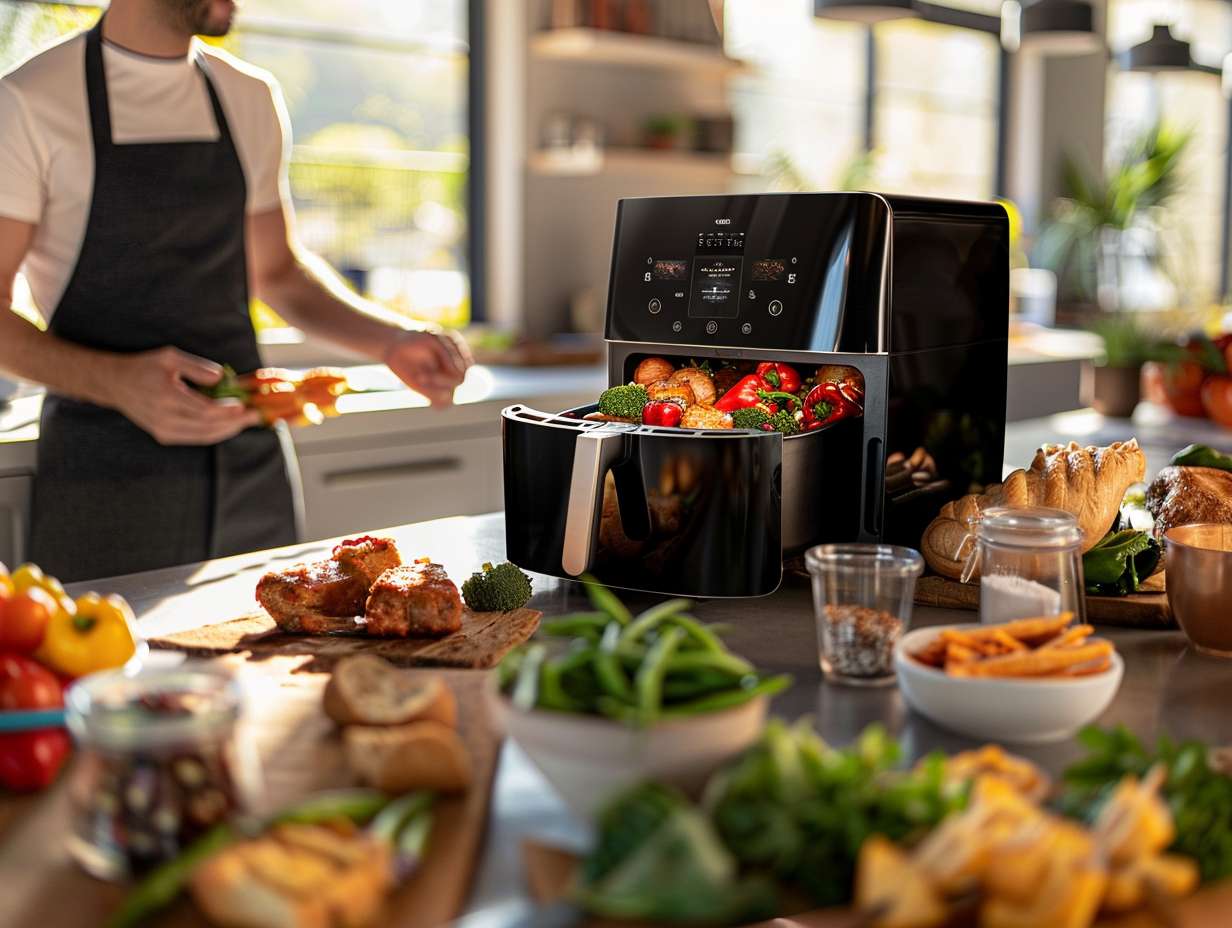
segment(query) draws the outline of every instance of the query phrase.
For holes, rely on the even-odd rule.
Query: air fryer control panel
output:
[[[678,344],[822,351],[877,351],[882,334],[888,211],[884,200],[865,194],[765,194],[741,196],[626,199],[619,204],[608,309],[607,337],[616,340]]]

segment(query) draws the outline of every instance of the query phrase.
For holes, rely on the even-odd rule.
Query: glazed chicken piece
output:
[[[1211,523],[1232,524],[1232,473],[1217,469],[1193,466],[1167,466],[1160,471],[1146,492],[1146,507],[1155,520],[1155,536],[1161,539],[1171,527],[1193,523]]]
[[[362,615],[369,590],[383,572],[402,564],[399,553],[392,539],[364,537],[344,541],[334,549],[330,559],[297,565],[265,574],[257,584],[256,598],[282,630],[317,634],[354,628],[354,618]]]
[[[367,600],[365,611],[368,633],[375,636],[399,637],[442,636],[460,630],[463,607],[458,589],[447,576],[442,566],[423,560],[410,565],[395,567],[383,573],[373,586]]]

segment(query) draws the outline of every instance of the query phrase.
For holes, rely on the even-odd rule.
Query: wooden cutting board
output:
[[[438,800],[427,853],[421,869],[390,898],[385,915],[377,924],[413,928],[436,928],[456,918],[464,905],[482,845],[501,736],[489,715],[485,690],[487,674],[448,670],[440,672],[458,697],[460,730],[473,763],[475,783],[464,797]],[[69,825],[68,795],[64,780],[47,792],[36,797],[0,797],[0,873],[0,925],[48,928],[96,928],[120,902],[124,889],[86,876],[71,860],[65,846]],[[246,722],[262,759],[265,787],[257,811],[269,811],[293,803],[316,791],[355,784],[345,766],[339,732],[319,709],[326,675],[296,673],[305,659],[279,656],[258,665],[247,665],[256,687]],[[163,928],[207,928],[207,922],[189,902],[183,899],[149,924]],[[238,658],[227,658],[229,664],[244,665]]]
[[[1146,910],[1120,917],[1102,917],[1094,928],[1227,928],[1232,907],[1232,879],[1207,887],[1180,902],[1169,911],[1166,921]],[[577,866],[577,857],[567,852],[528,841],[522,846],[529,892],[539,904],[548,905],[564,898],[568,892]],[[759,923],[747,928],[868,928],[870,923],[867,917],[849,908],[830,908],[812,911]],[[656,928],[651,923],[594,918],[587,918],[577,924],[577,928]]]
[[[1162,592],[1141,592],[1122,597],[1086,596],[1087,621],[1095,623],[1141,629],[1173,629],[1177,627],[1171,615],[1166,594]],[[917,605],[975,610],[979,609],[979,585],[974,583],[965,584],[943,577],[931,575],[922,577],[917,581],[914,600]]]
[[[542,613],[524,608],[507,612],[474,613],[464,610],[461,631],[441,638],[372,638],[357,636],[288,634],[279,630],[271,617],[263,609],[241,617],[149,640],[151,647],[178,650],[201,656],[214,656],[234,652],[248,652],[256,661],[275,656],[310,656],[313,660],[302,669],[326,672],[341,658],[358,653],[376,654],[399,666],[432,666],[486,669],[496,666],[510,650],[528,640],[537,630]]]

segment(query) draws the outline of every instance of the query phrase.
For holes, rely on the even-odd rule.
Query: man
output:
[[[470,362],[463,342],[451,335],[408,330],[403,321],[349,292],[323,263],[296,244],[286,183],[287,130],[284,106],[272,77],[192,38],[227,34],[236,8],[232,0],[113,0],[98,27],[45,50],[0,80],[0,369],[48,386],[41,422],[29,557],[63,579],[90,579],[295,542],[298,501],[285,432],[261,428],[256,413],[234,402],[208,400],[197,388],[217,383],[224,363],[243,373],[261,366],[248,311],[250,291],[299,328],[384,363],[434,404],[449,403]],[[48,327],[45,333],[10,311],[14,279],[21,266]]]

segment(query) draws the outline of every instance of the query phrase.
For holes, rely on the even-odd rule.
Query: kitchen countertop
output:
[[[763,599],[710,600],[694,609],[701,619],[730,627],[729,646],[766,669],[793,674],[795,685],[775,699],[773,711],[789,718],[810,714],[824,739],[839,745],[850,742],[867,723],[880,722],[903,741],[911,759],[934,749],[959,750],[975,744],[907,710],[897,689],[853,689],[824,684],[818,668],[810,589],[804,580],[790,575],[776,593]],[[1110,629],[1100,631],[1115,642],[1126,663],[1125,677],[1115,700],[1099,720],[1102,725],[1123,724],[1147,739],[1163,732],[1220,743],[1232,742],[1232,716],[1225,710],[1232,664],[1200,655],[1188,647],[1182,633]],[[525,897],[520,845],[527,837],[575,847],[585,836],[516,745],[505,743],[497,775],[486,847],[462,926],[484,928],[511,925],[531,911]],[[123,594],[133,604],[145,634],[192,626],[236,613],[251,602],[257,577],[269,567],[324,555],[330,544],[324,542],[124,577],[92,585]],[[505,555],[502,514],[432,521],[389,530],[407,556],[432,555],[455,578],[463,578],[486,560],[498,561]],[[583,607],[584,601],[577,584],[536,576],[534,605],[550,615]],[[1014,748],[1055,774],[1081,754],[1077,744],[1071,742]],[[970,612],[925,608],[916,610],[916,626],[972,620]],[[1028,430],[1015,428],[1014,443],[1046,437],[1048,422],[1037,422]],[[629,595],[633,608],[647,605],[653,597]]]

